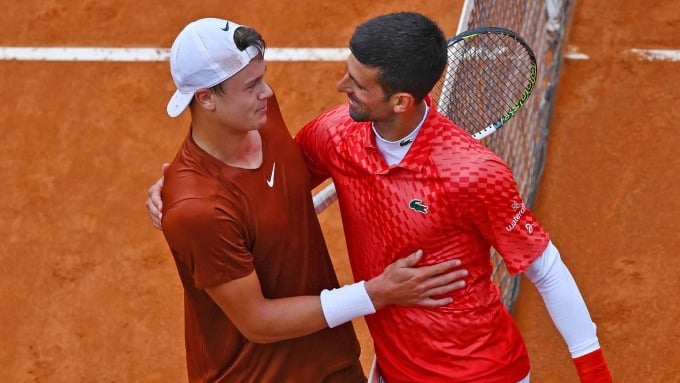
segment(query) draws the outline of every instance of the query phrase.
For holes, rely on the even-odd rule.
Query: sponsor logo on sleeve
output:
[[[520,203],[514,200],[511,206],[514,213],[511,222],[506,226],[506,230],[509,232],[513,230],[517,225],[521,219],[524,214],[526,213],[527,209],[524,203]],[[529,233],[533,233],[533,227],[531,224],[527,224],[525,227]],[[532,226],[530,230],[528,226]]]

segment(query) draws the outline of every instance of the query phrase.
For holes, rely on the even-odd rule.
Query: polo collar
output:
[[[436,138],[436,124],[434,121],[437,115],[437,110],[432,106],[432,98],[428,95],[424,101],[428,104],[429,110],[415,140],[411,145],[410,149],[400,163],[388,166],[377,147],[375,134],[374,134],[371,122],[364,122],[359,130],[362,141],[366,150],[369,155],[366,159],[367,170],[376,174],[386,174],[393,170],[399,168],[417,172],[421,171],[424,165],[430,156],[431,150],[431,144]]]

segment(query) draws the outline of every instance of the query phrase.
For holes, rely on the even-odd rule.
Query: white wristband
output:
[[[368,294],[364,285],[364,280],[351,285],[346,285],[340,288],[329,290],[326,289],[321,292],[320,297],[323,314],[329,327],[332,328],[362,316],[377,312]]]

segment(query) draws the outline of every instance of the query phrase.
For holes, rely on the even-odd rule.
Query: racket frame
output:
[[[535,87],[537,76],[537,63],[535,54],[529,45],[523,38],[513,31],[505,28],[492,26],[486,26],[471,29],[458,34],[448,40],[447,45],[449,49],[455,48],[457,43],[486,34],[497,34],[504,35],[513,39],[519,43],[527,53],[530,59],[529,68],[529,75],[527,83],[522,91],[521,97],[494,122],[473,134],[473,137],[480,140],[490,135],[505,125],[510,119],[516,115],[529,98]],[[452,81],[449,77],[458,65],[454,60],[448,64],[442,88],[442,91],[446,85]],[[438,105],[438,110],[446,109],[450,108],[445,103],[440,94]],[[450,85],[451,90],[454,86]]]

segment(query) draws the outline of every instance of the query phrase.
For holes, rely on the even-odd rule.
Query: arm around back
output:
[[[299,296],[275,299],[268,299],[263,296],[261,286],[255,271],[246,276],[212,287],[206,288],[206,292],[218,305],[245,337],[249,340],[256,343],[269,343],[307,335],[327,327],[321,307],[319,296]]]
[[[255,343],[269,343],[307,335],[330,326],[336,326],[389,305],[437,307],[450,303],[452,298],[430,298],[465,287],[463,279],[467,274],[466,269],[458,269],[461,261],[453,260],[429,266],[416,267],[422,256],[422,251],[417,251],[388,265],[384,272],[367,282],[334,289],[334,301],[326,301],[324,306],[319,296],[300,296],[272,299],[268,299],[263,296],[259,280],[255,271],[244,277],[205,289],[205,290],[246,338]],[[343,303],[356,299],[358,289],[365,289],[370,302],[358,310]]]

